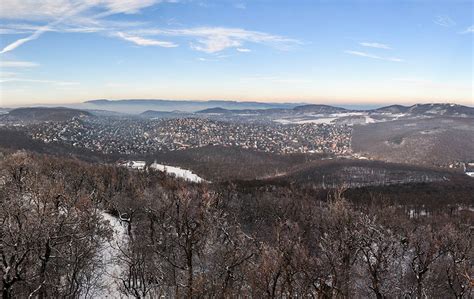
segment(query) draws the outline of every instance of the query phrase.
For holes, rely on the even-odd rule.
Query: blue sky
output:
[[[235,0],[205,1],[180,0],[172,1],[145,0],[3,0],[0,9],[0,106],[7,106],[49,103],[71,103],[100,98],[118,99],[131,98],[192,99],[201,100],[218,99],[286,102],[290,101],[335,104],[381,104],[427,102],[450,102],[473,105],[473,1],[448,0],[444,1],[335,0],[331,1]]]

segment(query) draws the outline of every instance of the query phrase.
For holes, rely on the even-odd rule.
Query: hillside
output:
[[[456,173],[424,167],[402,164],[388,163],[377,161],[336,159],[338,160],[326,160],[314,162],[304,166],[299,169],[279,177],[268,179],[271,181],[279,182],[284,181],[296,183],[300,185],[308,185],[315,186],[319,188],[336,188],[339,186],[343,186],[352,188],[366,186],[389,185],[412,183],[442,182],[451,178]]]
[[[437,116],[466,116],[470,117],[474,116],[474,108],[466,106],[456,104],[440,103],[433,103],[429,104],[416,104],[411,106],[395,105],[388,106],[375,109],[371,112],[380,113],[387,113],[398,114],[402,113],[414,115]]]
[[[75,117],[83,117],[92,116],[91,112],[75,109],[59,107],[52,108],[40,107],[32,107],[28,108],[19,108],[11,110],[8,114],[3,116],[9,119],[30,122],[41,121],[66,121],[71,119]]]
[[[474,159],[474,120],[471,118],[457,117],[436,117],[432,118],[416,119],[395,120],[397,121],[375,123],[363,126],[355,126],[353,130],[352,143],[352,148],[354,152],[370,158],[392,162],[416,164],[441,165],[445,165],[454,161],[468,161]]]
[[[344,108],[343,108],[326,105],[320,105],[312,104],[310,105],[306,105],[298,106],[293,109],[294,112],[301,113],[307,113],[326,114],[330,114],[348,112],[350,111]]]
[[[160,111],[152,110],[148,110],[139,114],[140,117],[149,118],[155,118],[159,119],[164,118],[177,118],[189,116],[190,114],[185,112],[177,111]]]

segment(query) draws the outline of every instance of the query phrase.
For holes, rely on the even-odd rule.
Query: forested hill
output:
[[[405,184],[389,191],[390,186],[324,189],[284,182],[252,181],[236,181],[224,183],[190,183],[158,171],[138,171],[112,165],[88,163],[66,158],[57,158],[20,151],[14,152],[2,151],[0,158],[0,217],[2,221],[0,245],[2,298],[40,297],[57,298],[105,294],[128,297],[235,297],[242,296],[254,298],[279,297],[418,297],[469,298],[472,294],[469,275],[472,271],[472,233],[473,213],[468,208],[473,189],[467,181],[457,184],[454,180],[443,182],[439,189],[419,188],[410,189]],[[443,192],[458,198],[449,202],[441,201],[436,206],[427,204],[443,196]]]

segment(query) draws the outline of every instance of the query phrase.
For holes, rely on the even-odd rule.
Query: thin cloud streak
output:
[[[116,0],[84,0],[83,5],[73,6],[76,2],[72,0],[58,0],[53,3],[42,1],[36,10],[32,10],[33,4],[32,0],[26,0],[20,4],[15,1],[7,0],[6,6],[7,10],[11,10],[11,16],[5,18],[28,20],[55,20],[43,26],[39,26],[35,24],[4,24],[0,30],[0,34],[15,34],[31,32],[29,36],[16,40],[2,49],[0,54],[12,51],[24,44],[38,38],[43,34],[50,31],[59,32],[101,33],[106,36],[118,38],[142,46],[178,47],[177,42],[165,41],[145,37],[156,35],[188,38],[190,46],[194,50],[211,54],[217,53],[230,48],[240,49],[239,52],[249,52],[250,50],[243,46],[247,43],[257,43],[272,46],[281,50],[287,50],[301,42],[297,40],[277,35],[238,28],[216,27],[198,27],[174,29],[146,28],[132,30],[134,26],[145,24],[126,24],[122,22],[113,22],[103,19],[109,16],[120,13],[129,14],[137,13],[142,9],[163,2],[176,2],[176,0],[130,0],[126,1]]]
[[[357,56],[375,59],[380,60],[395,62],[403,62],[404,60],[400,58],[394,57],[384,57],[376,55],[369,53],[357,51],[347,50],[343,52],[351,55]]]
[[[247,30],[240,28],[216,27],[193,27],[195,28],[179,29],[145,29],[132,32],[141,35],[158,35],[182,37],[192,38],[191,47],[193,49],[211,54],[219,52],[229,48],[241,48],[246,43],[256,43],[270,45],[285,51],[293,46],[301,44],[301,42],[297,40],[277,35],[262,32]]]
[[[374,42],[362,42],[358,44],[362,45],[360,46],[375,48],[380,49],[384,49],[388,50],[392,49],[391,47],[385,44]]]
[[[121,32],[118,32],[114,34],[113,35],[126,41],[128,41],[140,46],[156,46],[168,48],[178,47],[178,45],[174,43],[166,41],[163,41],[151,39],[141,38],[143,37],[129,35],[125,33]]]
[[[0,67],[5,68],[28,68],[35,67],[39,66],[39,64],[34,62],[24,61],[12,61],[0,60]]]
[[[247,53],[251,52],[251,50],[246,48],[237,48],[236,50],[239,52],[243,53]]]
[[[465,34],[474,33],[474,25],[473,25],[469,27],[465,30],[461,32],[461,34]]]
[[[154,0],[72,0],[2,0],[2,10],[0,10],[0,18],[5,19],[17,19],[40,21],[53,21],[60,18],[77,7],[79,2],[83,4],[80,6],[85,6],[89,9],[94,9],[89,16],[103,14],[116,14],[120,13],[133,14],[138,13],[141,9],[152,6],[159,3],[168,2],[175,2],[177,1]]]
[[[90,7],[90,4],[84,4],[71,9],[71,10],[55,21],[41,27],[28,37],[19,39],[3,48],[3,49],[0,53],[1,54],[7,53],[28,42],[34,40],[38,38],[52,27],[60,23],[64,20],[81,12]]]
[[[22,45],[27,42],[34,40],[41,36],[46,30],[47,32],[47,26],[43,27],[45,28],[39,30],[35,32],[31,35],[25,38],[19,39],[3,48],[1,52],[0,50],[0,54],[3,54],[11,51]]]
[[[61,86],[68,86],[77,85],[81,84],[79,82],[67,81],[46,80],[37,79],[19,78],[14,77],[10,78],[6,78],[4,79],[0,78],[0,83],[19,82],[36,83],[47,84],[51,84]]]
[[[38,28],[30,36],[16,40],[5,47],[0,51],[0,55],[11,51],[28,42],[36,39],[46,32],[54,30],[55,26],[71,18],[77,18],[88,21],[93,23],[97,23],[99,19],[112,15],[120,13],[124,13],[131,14],[139,12],[143,8],[162,2],[162,0],[131,0],[127,1],[117,0],[98,1],[92,0],[88,0],[77,6],[78,2],[70,0],[62,0],[54,2],[41,2],[29,0],[18,1],[14,0],[5,0],[2,4],[2,10],[0,10],[0,17],[6,19],[25,19],[29,20],[36,19],[56,19],[47,24]],[[81,13],[88,11],[93,8],[100,8],[106,10],[92,17],[88,16],[80,17]],[[80,32],[84,32],[84,28],[76,28]],[[164,1],[167,2],[176,2],[174,1]],[[93,29],[88,31],[95,32]]]
[[[453,20],[448,16],[436,16],[436,17],[433,22],[438,25],[445,27],[451,27],[456,25],[456,22]]]

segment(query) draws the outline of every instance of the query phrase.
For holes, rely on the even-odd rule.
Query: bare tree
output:
[[[400,242],[392,232],[384,227],[376,223],[374,219],[364,215],[362,215],[359,220],[357,235],[359,246],[360,262],[363,268],[362,277],[369,277],[367,287],[373,294],[377,298],[386,298],[394,295],[393,290],[396,283],[394,277],[396,274],[397,261],[401,258],[401,251]]]
[[[2,270],[2,289],[3,297],[20,296],[43,298],[53,296],[78,296],[84,289],[87,272],[93,271],[97,264],[95,258],[101,236],[108,232],[90,198],[72,192],[68,187],[68,182],[55,165],[59,161],[43,159],[40,164],[32,163],[28,165],[29,157],[13,155],[12,159],[2,162],[9,164],[6,168],[11,170],[3,174],[4,185],[2,186],[0,203],[1,207],[0,217],[2,224],[0,247]],[[20,181],[18,173],[23,173]]]

